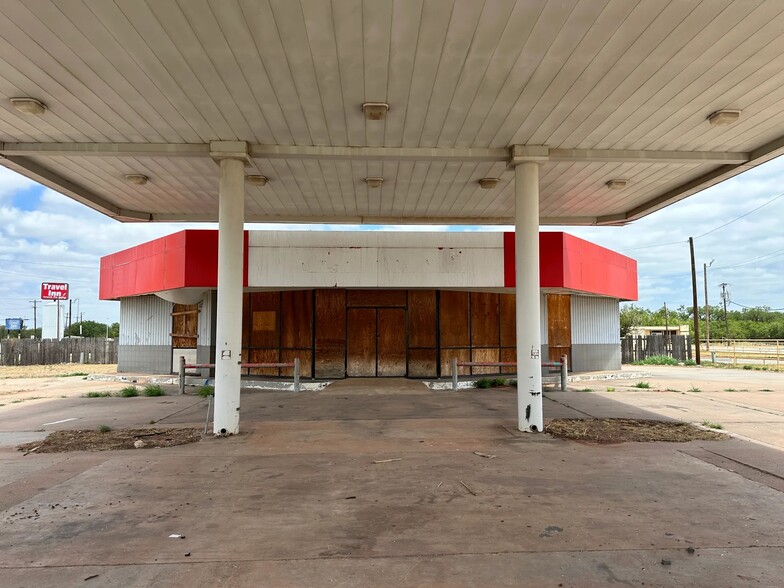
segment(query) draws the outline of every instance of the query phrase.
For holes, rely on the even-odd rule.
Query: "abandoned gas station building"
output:
[[[779,0],[612,2],[607,0],[498,0],[493,2],[363,0],[265,2],[60,2],[55,0],[0,4],[0,164],[122,222],[218,221],[217,261],[193,271],[217,271],[185,305],[201,302],[201,311],[215,317],[199,321],[197,342],[215,341],[215,433],[232,434],[240,430],[241,357],[307,350],[316,376],[323,370],[437,373],[450,346],[464,355],[509,355],[509,299],[500,297],[514,288],[518,427],[522,432],[543,430],[541,364],[558,298],[549,294],[570,294],[570,344],[575,369],[583,360],[578,317],[599,300],[634,297],[565,281],[551,291],[540,282],[540,225],[624,225],[784,154],[784,4]],[[319,273],[303,278],[337,243],[287,240],[288,236],[243,235],[245,222],[478,225],[514,225],[514,287],[500,265],[506,250],[480,262],[469,283],[455,284],[449,273],[429,272],[425,262],[441,244],[404,238],[424,251],[405,261],[410,280],[390,282],[397,275],[381,263],[400,241],[376,242],[351,234],[340,245],[340,256],[354,256],[356,273],[329,279]],[[140,291],[106,291],[105,297],[122,299],[124,316],[131,317],[133,304],[159,299],[162,310],[155,315],[165,326],[145,342],[146,331],[123,320],[143,346],[171,347],[171,311],[161,298],[132,298]],[[475,315],[495,318],[495,301],[484,293],[498,293],[498,345],[495,332],[474,331]],[[154,270],[165,281],[145,291],[177,290],[186,286]],[[252,259],[279,242],[288,250],[273,259]],[[318,322],[323,313],[348,330],[329,333]],[[418,320],[433,316],[438,328],[419,329]],[[464,237],[460,250],[489,237]],[[498,267],[497,275],[483,275],[484,267]],[[354,346],[365,346],[355,363]],[[286,307],[314,310],[292,314]]]
[[[514,233],[420,232],[249,231],[245,233],[242,320],[242,361],[252,363],[301,362],[303,377],[328,378],[390,376],[420,378],[450,376],[450,361],[495,363],[515,361]],[[215,303],[217,279],[217,231],[186,230],[102,258],[100,298],[121,301],[119,368],[120,372],[174,372],[180,355],[190,363],[215,363]],[[636,261],[560,231],[540,233],[542,357],[557,361],[566,354],[574,371],[620,369],[619,300],[637,299]],[[515,373],[514,366],[461,366],[463,374]],[[291,368],[249,368],[250,373],[270,376],[291,375]]]

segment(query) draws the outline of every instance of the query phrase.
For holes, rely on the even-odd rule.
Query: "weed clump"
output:
[[[126,386],[119,391],[118,396],[127,398],[130,397],[135,397],[139,395],[138,390],[135,386]]]
[[[143,392],[144,396],[151,397],[157,397],[164,396],[165,392],[160,385],[154,384],[149,384],[144,387]]]

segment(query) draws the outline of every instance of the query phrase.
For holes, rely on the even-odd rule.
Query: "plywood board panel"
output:
[[[300,374],[301,378],[310,378],[312,373],[312,353],[311,349],[284,349],[280,351],[280,361],[283,363],[293,363],[295,358],[299,358],[300,362]],[[293,368],[281,368],[280,372],[281,376],[288,377],[293,377]]]
[[[249,352],[249,358],[247,363],[276,363],[280,361],[278,349],[251,349]],[[248,373],[252,375],[276,376],[280,376],[279,368],[249,368]]]
[[[516,348],[501,348],[500,353],[500,362],[517,362],[516,352]],[[516,374],[517,370],[516,366],[509,366],[501,368],[500,372],[504,374]]]
[[[432,290],[423,291],[411,290],[408,294],[408,316],[409,348],[435,348],[437,344],[436,319],[436,292]],[[435,367],[435,358],[433,363]]]
[[[280,292],[251,292],[250,309],[251,313],[250,320],[250,348],[278,348],[280,343],[279,321],[280,297]]]
[[[499,363],[499,350],[496,346],[495,348],[476,348],[472,349],[472,362],[478,362]],[[474,375],[481,374],[496,374],[500,373],[500,367],[496,366],[475,366],[471,368]]]
[[[376,375],[376,309],[350,309],[348,313],[347,366],[347,376],[352,377],[372,377]]]
[[[514,294],[500,294],[500,343],[502,347],[514,347],[516,344],[516,306]]]
[[[470,294],[471,304],[471,343],[472,347],[490,347],[499,345],[499,303],[498,294],[485,292],[473,292]]]
[[[403,327],[406,322],[405,309],[399,308],[379,308],[377,312],[377,376],[402,377],[406,375],[406,333]]]
[[[437,349],[409,349],[408,356],[408,377],[413,378],[433,378],[437,377]]]
[[[439,316],[440,344],[442,349],[453,347],[466,347],[470,346],[469,311],[469,293],[454,291],[440,291]]]
[[[313,305],[313,291],[309,290],[283,292],[281,296],[281,348],[310,348],[312,343]]]
[[[547,294],[548,332],[549,361],[560,361],[561,355],[567,355],[571,364],[571,299],[570,295],[552,294]]]
[[[470,362],[471,353],[470,349],[466,348],[460,349],[442,349],[440,354],[441,358],[441,376],[445,378],[447,377],[451,377],[451,362],[453,357],[457,358],[458,362]],[[470,367],[458,367],[458,375],[470,375]]]
[[[242,320],[242,347],[245,348],[249,347],[250,337],[250,293],[243,293]]]
[[[187,305],[175,304],[172,308],[171,334],[172,344],[172,348],[183,349],[193,349],[197,347],[198,321],[198,305]]]
[[[571,343],[571,304],[570,295],[552,294],[547,294],[548,318],[548,341],[551,346],[568,347]]]
[[[346,291],[342,289],[323,289],[315,291],[316,323],[315,328],[316,366],[315,373],[317,378],[341,378],[346,376]]]
[[[405,307],[407,302],[405,290],[348,290],[347,295],[347,306],[352,307],[360,306],[363,307]]]

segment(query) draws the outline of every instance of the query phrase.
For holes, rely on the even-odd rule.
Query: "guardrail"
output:
[[[301,388],[300,383],[300,358],[295,358],[293,362],[267,363],[241,363],[240,368],[274,368],[289,367],[293,368],[294,388],[294,392],[299,392]],[[186,364],[185,357],[180,355],[179,368],[179,390],[180,394],[184,394],[185,382],[185,369],[212,368],[216,367],[214,363],[191,364]]]
[[[459,362],[456,358],[452,358],[451,367],[452,386],[453,390],[457,390],[458,386],[458,367],[517,367],[517,362]],[[542,362],[541,365],[544,368],[560,368],[560,388],[563,392],[567,389],[568,369],[568,360],[566,355],[563,355],[560,362]]]

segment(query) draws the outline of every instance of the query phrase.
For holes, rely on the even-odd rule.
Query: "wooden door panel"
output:
[[[379,308],[377,312],[377,376],[392,376],[401,377],[406,375],[406,334],[405,327],[406,321],[405,310],[401,308]]]
[[[471,314],[471,343],[472,347],[497,347],[499,344],[499,296],[497,293],[481,292],[473,292],[470,294]]]
[[[347,376],[352,377],[372,377],[376,375],[376,309],[349,309],[348,314],[348,340],[347,363]]]
[[[408,296],[408,315],[409,343],[411,348],[435,348],[437,344],[436,322],[436,292],[432,290],[411,290]]]
[[[442,349],[453,347],[470,347],[470,332],[469,293],[461,291],[440,291],[440,343]]]
[[[571,361],[571,299],[570,295],[554,294],[547,294],[547,301],[548,323],[548,353],[550,361],[560,361],[562,355],[566,355]]]

